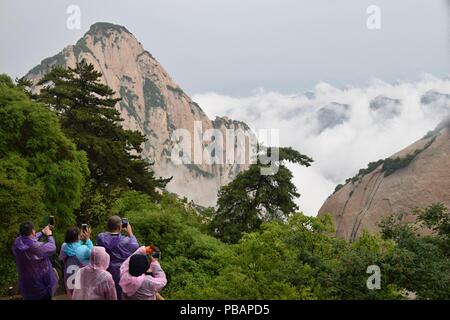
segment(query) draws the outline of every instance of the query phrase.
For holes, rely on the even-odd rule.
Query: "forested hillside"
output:
[[[285,162],[308,166],[312,164],[312,159],[290,148],[280,148],[279,170],[274,176],[260,176],[260,163],[256,163],[219,191],[217,208],[199,208],[165,191],[165,186],[170,183],[170,177],[156,178],[149,163],[140,158],[139,153],[144,137],[137,132],[123,129],[112,96],[112,90],[98,81],[100,74],[83,60],[72,69],[54,68],[41,82],[48,87],[38,94],[31,94],[27,89],[29,83],[23,80],[15,83],[5,75],[0,76],[0,253],[1,295],[18,280],[10,248],[21,222],[31,220],[42,227],[49,213],[56,217],[55,231],[58,246],[62,244],[64,231],[70,226],[89,222],[95,234],[104,230],[107,217],[113,214],[128,218],[139,243],[157,245],[161,251],[161,264],[168,276],[168,285],[161,293],[166,299],[404,299],[412,292],[419,299],[450,298],[450,212],[442,205],[438,204],[409,213],[418,217],[415,224],[407,223],[402,215],[392,215],[380,225],[381,235],[364,234],[353,242],[335,237],[331,216],[308,217],[299,212],[294,200],[299,195],[292,181],[292,174]],[[381,273],[380,289],[367,289],[368,266],[379,266]],[[416,234],[415,227],[421,223],[435,232],[428,236]]]

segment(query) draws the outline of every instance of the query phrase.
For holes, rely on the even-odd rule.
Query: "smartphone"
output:
[[[55,225],[55,221],[54,216],[49,216],[48,222],[49,226],[53,226],[52,227]]]
[[[83,232],[87,232],[88,228],[88,224],[82,224],[82,230]]]
[[[161,258],[161,253],[158,251],[156,251],[151,254],[152,257],[157,259],[160,260]]]
[[[128,218],[122,218],[122,228],[126,229],[128,226]]]

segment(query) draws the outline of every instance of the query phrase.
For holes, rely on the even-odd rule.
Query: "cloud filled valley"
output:
[[[266,129],[279,129],[280,145],[291,146],[312,157],[315,161],[311,167],[307,168],[292,166],[296,184],[301,194],[298,204],[307,215],[315,215],[324,201],[333,191],[336,185],[343,182],[369,163],[391,155],[419,139],[434,128],[450,112],[450,80],[437,78],[430,75],[423,75],[420,80],[408,82],[388,83],[376,79],[363,87],[336,88],[326,83],[320,83],[312,90],[300,94],[286,95],[261,89],[246,97],[232,97],[214,93],[197,94],[193,97],[210,117],[221,116],[228,116],[233,119],[245,121],[253,130]]]

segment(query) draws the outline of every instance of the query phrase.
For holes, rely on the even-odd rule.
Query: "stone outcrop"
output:
[[[367,169],[361,171],[359,175],[347,180],[346,184],[338,188],[325,202],[319,212],[319,217],[327,213],[332,215],[335,225],[337,235],[346,239],[353,240],[360,236],[364,229],[375,233],[379,231],[378,223],[384,218],[394,213],[409,212],[416,207],[425,207],[437,202],[443,203],[450,209],[450,121],[444,121],[443,123],[420,140],[388,158],[371,164]]]
[[[157,176],[174,177],[166,189],[185,197],[201,205],[209,206],[215,204],[218,188],[232,180],[237,173],[247,168],[249,164],[221,164],[191,163],[176,165],[170,159],[174,144],[171,138],[173,132],[178,129],[187,129],[192,137],[200,133],[194,129],[200,127],[204,131],[214,128],[220,129],[224,136],[227,129],[240,129],[250,134],[250,128],[244,123],[226,118],[216,118],[213,122],[201,109],[172,79],[160,64],[125,27],[108,23],[95,23],[89,30],[75,45],[70,45],[54,56],[43,60],[40,64],[31,70],[25,77],[35,83],[54,66],[74,67],[76,62],[84,59],[102,73],[102,81],[113,89],[123,99],[116,107],[124,120],[123,125],[126,129],[139,130],[148,138],[143,149],[143,156],[154,163],[153,167]],[[228,150],[224,147],[222,152],[240,152],[235,142],[230,145],[236,150]],[[207,147],[211,141],[202,141],[202,148]],[[32,89],[39,90],[39,86]]]

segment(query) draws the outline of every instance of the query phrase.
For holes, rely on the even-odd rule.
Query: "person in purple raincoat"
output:
[[[104,247],[106,251],[110,256],[110,262],[108,270],[112,275],[117,292],[118,299],[122,299],[122,290],[119,284],[120,278],[120,268],[123,262],[135,252],[140,247],[136,238],[133,234],[131,226],[128,222],[126,229],[127,236],[121,235],[122,225],[122,219],[118,216],[113,216],[109,218],[107,225],[108,232],[100,233],[97,237],[96,245]]]
[[[55,240],[52,235],[52,231],[48,225],[41,232],[36,233],[35,228],[32,222],[25,222],[20,225],[20,236],[16,238],[12,248],[13,253],[15,257],[19,278],[19,285],[21,294],[25,300],[50,300],[54,293],[58,281],[49,258],[56,252]],[[47,242],[38,241],[43,235],[47,235]]]

